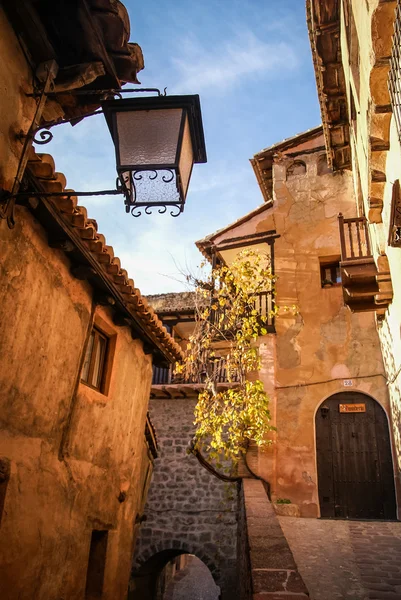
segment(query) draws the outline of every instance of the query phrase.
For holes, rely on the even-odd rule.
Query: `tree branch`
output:
[[[245,477],[241,476],[228,476],[223,474],[219,472],[206,460],[198,449],[194,447],[191,447],[191,452],[197,459],[200,464],[204,468],[210,473],[217,478],[225,482],[240,482]],[[244,460],[246,468],[253,478],[261,481],[265,484],[266,490],[269,500],[271,500],[271,487],[270,482],[258,475],[251,469],[247,460],[247,451],[244,454]],[[249,443],[247,448],[248,450]]]
[[[200,451],[196,448],[192,446],[191,453],[196,457],[199,462],[206,470],[217,478],[225,482],[238,482],[242,480],[242,476],[228,476],[218,472],[203,456]]]

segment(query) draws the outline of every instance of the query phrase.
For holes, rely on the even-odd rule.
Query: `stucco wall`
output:
[[[289,499],[300,506],[302,516],[318,516],[319,509],[316,465],[314,420],[317,407],[330,395],[343,390],[344,380],[352,380],[353,390],[366,391],[388,408],[388,399],[378,338],[376,333],[374,315],[370,313],[353,314],[344,305],[341,287],[321,288],[319,258],[340,256],[337,214],[341,212],[348,216],[353,214],[355,203],[352,191],[352,178],[349,173],[316,175],[317,154],[297,157],[305,162],[307,170],[304,176],[286,178],[286,163],[276,165],[274,169],[274,186],[277,209],[274,215],[277,231],[281,236],[275,245],[278,305],[297,305],[298,315],[277,318],[276,366],[277,428],[276,466],[272,483],[275,496]]]
[[[186,452],[194,430],[193,426],[195,399],[172,398],[167,400],[155,399],[150,401],[150,414],[158,434],[159,456],[155,462],[155,468],[145,511],[147,519],[141,528],[136,551],[136,559],[134,565],[134,576],[147,561],[158,553],[171,549],[194,554],[204,561],[211,570],[216,582],[224,592],[223,598],[235,599],[237,526],[237,489],[236,484],[225,483],[217,479],[200,466],[196,458]]]
[[[262,364],[259,376],[270,396],[272,423],[277,426],[277,433],[271,435],[273,443],[267,450],[259,451],[257,464],[258,472],[271,482],[273,498],[285,498],[298,505],[302,516],[318,516],[319,511],[315,443],[315,413],[320,404],[330,395],[351,388],[344,388],[344,380],[352,380],[352,391],[361,391],[375,397],[389,414],[389,401],[374,313],[352,314],[344,304],[341,286],[321,288],[320,258],[340,259],[340,244],[337,215],[340,211],[346,216],[355,216],[355,199],[351,172],[318,174],[318,161],[324,154],[323,139],[316,141],[314,153],[297,155],[295,159],[305,162],[306,173],[291,176],[288,172],[294,158],[277,156],[273,168],[274,205],[233,230],[224,233],[217,239],[218,244],[227,238],[275,230],[279,236],[275,243],[276,301],[281,310],[276,320],[276,335],[267,335],[258,340]],[[285,308],[296,306],[297,314]],[[293,153],[299,150],[294,143]],[[255,457],[251,463],[256,466]]]
[[[90,286],[71,277],[69,261],[62,252],[49,247],[46,234],[25,208],[17,207],[15,229],[9,230],[5,221],[0,222],[0,444],[0,508],[1,512],[0,561],[0,597],[9,600],[81,599],[84,594],[92,530],[108,530],[108,542],[103,597],[115,600],[126,596],[133,548],[135,514],[142,512],[146,486],[144,480],[150,461],[144,437],[145,420],[151,380],[151,356],[145,356],[141,342],[133,340],[129,330],[113,325],[111,311],[93,306]],[[25,94],[31,92],[34,78],[17,38],[0,6],[0,187],[11,190],[23,145],[17,134],[27,132],[34,117],[36,102]],[[84,345],[94,319],[116,342],[107,397],[79,383]]]
[[[0,350],[2,358],[0,373],[1,424],[0,439],[0,456],[11,460],[11,474],[5,498],[0,545],[0,596],[10,600],[62,598],[77,599],[83,597],[92,529],[109,530],[103,598],[124,598],[127,590],[134,532],[133,522],[142,502],[144,432],[151,377],[151,357],[144,354],[141,341],[132,339],[129,329],[114,326],[109,309],[92,306],[92,291],[89,285],[71,277],[69,261],[61,251],[50,248],[43,230],[26,209],[17,207],[16,226],[11,231],[4,222],[0,223]],[[104,395],[79,382],[84,342],[91,327],[93,311],[95,321],[109,335],[115,335],[115,349],[108,394]]]
[[[243,556],[239,559],[240,585],[240,600],[276,600],[283,598],[294,600],[307,600],[309,594],[300,574],[271,503],[268,498],[262,482],[253,479],[244,479],[241,500],[240,524],[241,528],[239,540],[242,547]]]
[[[27,132],[31,124],[34,115],[36,104],[34,100],[24,95],[32,91],[33,74],[28,66],[17,39],[5,15],[4,11],[0,5],[0,54],[1,58],[0,69],[0,87],[1,97],[0,120],[0,186],[6,189],[11,189],[17,171],[19,158],[22,148],[22,142],[17,139],[17,135],[22,131]]]
[[[387,377],[389,383],[388,387],[391,400],[393,427],[397,452],[398,470],[398,476],[401,483],[401,267],[401,248],[390,247],[387,244],[390,221],[392,189],[392,182],[400,178],[401,150],[394,118],[391,122],[390,135],[390,150],[387,154],[386,168],[387,182],[385,189],[383,212],[383,222],[380,227],[376,226],[377,235],[381,237],[381,241],[388,258],[393,288],[393,300],[386,312],[384,320],[378,325]]]

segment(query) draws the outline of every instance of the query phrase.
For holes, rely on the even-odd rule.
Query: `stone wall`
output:
[[[187,310],[195,310],[195,292],[182,292],[180,293],[170,293],[151,295],[147,296],[148,303],[159,313]]]
[[[244,485],[242,485],[240,490],[239,499],[238,524],[237,553],[238,558],[239,588],[239,600],[250,600],[252,597],[252,579],[249,542],[246,521],[245,501],[244,490]]]
[[[193,553],[206,563],[223,592],[222,598],[233,600],[237,597],[235,589],[237,529],[237,485],[224,483],[207,472],[198,462],[194,456],[187,454],[187,448],[194,430],[193,426],[195,399],[172,398],[164,400],[158,399],[150,400],[150,413],[157,432],[160,453],[157,460],[145,510],[147,520],[142,527],[139,536],[134,567],[134,577],[152,556],[173,549],[178,553]]]
[[[241,600],[286,600],[307,600],[309,594],[297,567],[272,505],[268,499],[266,492],[261,481],[256,480],[244,479],[242,496],[244,520],[242,522],[243,530],[241,536],[243,540],[243,546],[250,561],[241,560],[239,564],[241,587]]]

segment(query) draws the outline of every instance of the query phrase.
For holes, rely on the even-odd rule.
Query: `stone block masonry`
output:
[[[223,600],[235,600],[237,596],[237,545],[238,489],[237,484],[224,483],[210,474],[200,465],[195,457],[186,452],[194,432],[194,410],[196,399],[172,398],[150,400],[150,414],[157,433],[159,448],[159,457],[155,463],[155,468],[145,509],[146,519],[141,528],[138,541],[133,572],[134,577],[155,555],[165,553],[173,550],[178,554],[182,552],[194,554],[209,567],[217,585],[221,588]]]
[[[244,556],[240,563],[241,600],[305,600],[310,596],[300,574],[279,522],[261,481],[255,480],[243,479],[243,490],[244,518],[243,525],[245,529],[240,536]],[[249,551],[249,561],[245,558]],[[244,583],[247,579],[249,584]]]
[[[401,521],[362,521],[323,519],[302,519],[290,517],[279,517],[280,523],[292,550],[300,572],[314,600],[327,600],[345,598],[352,600],[401,600]]]

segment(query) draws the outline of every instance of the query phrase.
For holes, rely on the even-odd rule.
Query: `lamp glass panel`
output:
[[[185,123],[184,127],[181,154],[179,158],[179,169],[183,192],[184,199],[185,199],[191,174],[193,163],[193,152],[192,143],[189,125],[188,116],[185,116]]]
[[[162,164],[175,164],[182,112],[182,108],[163,109],[116,112],[116,118],[120,156],[120,167],[129,166],[145,167],[149,165]]]

